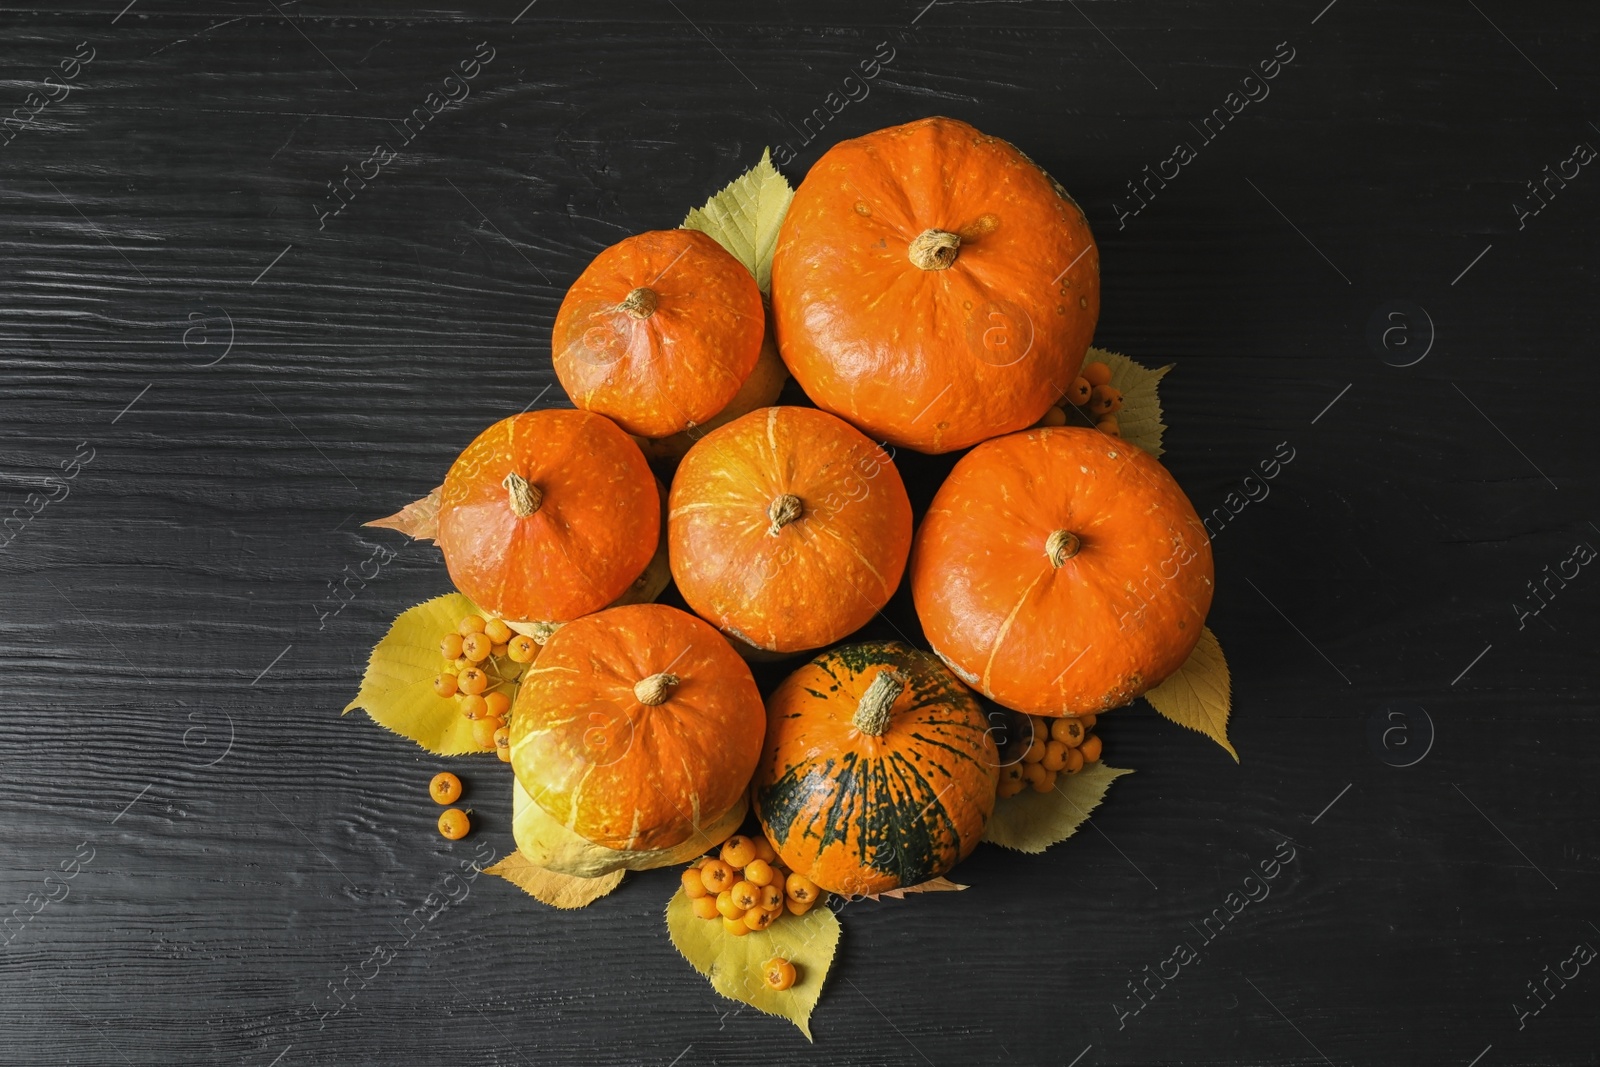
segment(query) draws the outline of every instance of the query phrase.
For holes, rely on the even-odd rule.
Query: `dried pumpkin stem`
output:
[[[961,239],[958,234],[931,228],[924,231],[910,242],[908,253],[911,262],[920,269],[930,271],[948,269],[956,260]]]
[[[860,699],[852,721],[855,728],[864,735],[881,738],[887,731],[891,717],[891,709],[906,687],[904,680],[893,670],[885,669],[876,675]]]
[[[1053,566],[1059,568],[1067,560],[1075,556],[1081,548],[1081,540],[1074,534],[1062,528],[1052,532],[1046,542],[1046,553]]]
[[[649,318],[656,310],[658,305],[658,296],[652,289],[645,287],[639,287],[632,290],[618,306],[619,310],[624,311],[632,317],[641,320]]]
[[[644,678],[635,685],[634,694],[639,703],[648,706],[658,706],[666,700],[671,688],[679,684],[681,680],[678,675],[662,672]]]
[[[543,501],[542,490],[514,471],[507,474],[502,483],[503,487],[508,490],[510,506],[514,514],[520,518],[526,518],[538,511]]]
[[[767,515],[771,524],[768,531],[769,536],[777,536],[782,528],[798,519],[803,513],[803,503],[799,497],[792,494],[781,494],[772,501],[767,510]]]

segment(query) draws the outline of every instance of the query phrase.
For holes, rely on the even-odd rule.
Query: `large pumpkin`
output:
[[[869,621],[891,597],[903,576],[913,525],[908,497],[897,469],[882,449],[842,420],[813,408],[771,407],[754,411],[708,434],[689,450],[673,479],[668,508],[669,558],[675,582],[690,607],[737,640],[770,652],[792,652],[816,648],[843,638]]]
[[[511,623],[567,621],[605,607],[626,592],[650,562],[660,536],[661,512],[656,480],[638,446],[609,419],[585,411],[552,409],[520,414],[493,424],[468,446],[451,467],[441,491],[437,538],[455,587],[484,610]]]
[[[735,832],[746,811],[746,790],[760,752],[764,726],[763,704],[748,667],[716,630],[689,614],[664,605],[644,604],[608,609],[562,627],[550,636],[537,660],[524,672],[511,716],[509,756],[525,800],[513,818],[518,849],[535,865],[588,878],[621,868],[642,869],[686,860]]]
[[[932,454],[954,450],[1035,424],[1074,381],[1093,333],[1099,309],[1099,257],[1082,211],[1055,182],[1013,146],[954,119],[929,118],[839,143],[814,164],[794,196],[779,233],[772,265],[772,297],[780,352],[794,377],[818,405],[847,419],[875,438]]]
[[[710,236],[695,230],[650,231],[621,241],[600,253],[570,288],[558,312],[551,337],[554,366],[561,383],[578,407],[608,415],[631,434],[657,439],[713,419],[736,396],[757,362],[765,329],[761,294],[751,273]]]
[[[975,848],[995,804],[999,761],[989,725],[975,698],[931,655],[896,641],[840,646],[806,664],[780,684],[767,703],[767,736],[752,791],[757,817],[784,863],[829,891],[846,894],[876,893],[923,882],[945,873]]]
[[[1173,674],[1199,641],[1213,593],[1213,564],[1209,539],[1189,500],[1166,469],[1140,449],[1088,428],[1050,428],[1015,434],[981,444],[960,460],[937,493],[917,534],[910,575],[915,606],[930,644],[963,680],[1003,705],[1034,715],[1094,714],[1126,703]]]

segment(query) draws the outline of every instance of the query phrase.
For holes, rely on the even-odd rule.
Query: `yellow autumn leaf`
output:
[[[440,635],[455,631],[462,617],[480,612],[467,597],[452,593],[418,604],[399,615],[372,652],[357,695],[342,711],[364,708],[373,720],[436,754],[447,755],[492,751],[473,743],[471,722],[460,713],[456,698],[440,698],[433,690],[433,681],[445,665],[440,649]],[[490,682],[509,696],[515,691],[510,680]],[[492,660],[486,662],[492,680],[496,669]]]
[[[436,541],[438,536],[438,515],[443,489],[442,485],[433,490],[426,496],[407,505],[395,514],[364,523],[363,526],[393,529],[414,539]]]
[[[1118,777],[1133,772],[1096,762],[1088,765],[1075,775],[1059,774],[1054,790],[1042,794],[1029,789],[1011,797],[997,799],[995,808],[981,840],[1027,853],[1039,853],[1073,835],[1103,799],[1112,782]]]
[[[1085,363],[1096,362],[1106,363],[1111,372],[1110,385],[1123,393],[1123,405],[1115,415],[1122,439],[1157,457],[1163,454],[1162,439],[1165,428],[1158,393],[1159,382],[1172,369],[1171,365],[1151,370],[1121,354],[1091,347],[1085,358]]]
[[[970,887],[966,885],[954,882],[944,877],[937,877],[912,886],[898,888],[875,894],[865,894],[866,898],[876,901],[883,899],[903,899],[909,894],[961,891]]]
[[[784,914],[767,929],[736,938],[725,933],[721,918],[703,919],[694,913],[691,902],[680,887],[665,909],[668,932],[674,946],[697,971],[706,976],[721,995],[791,1021],[811,1041],[809,1022],[837,948],[841,928],[835,915],[825,904],[813,907],[803,915]],[[788,990],[776,991],[766,985],[762,971],[765,961],[781,956],[795,965],[798,978]]]
[[[610,893],[622,882],[624,871],[620,870],[595,878],[584,878],[561,874],[536,866],[518,851],[514,851],[490,867],[482,869],[486,873],[506,879],[537,899],[556,908],[571,909],[581,908]]]
[[[793,195],[793,190],[771,162],[769,150],[764,151],[761,161],[707,201],[703,207],[690,210],[681,227],[702,231],[716,240],[752,272],[763,294],[769,291],[772,256],[779,228]]]
[[[1199,643],[1178,672],[1144,694],[1144,698],[1165,718],[1212,738],[1238,762],[1239,756],[1225,735],[1231,703],[1231,682],[1229,670],[1218,640],[1210,628],[1204,628]]]

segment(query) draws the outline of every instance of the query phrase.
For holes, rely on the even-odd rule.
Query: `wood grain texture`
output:
[[[96,50],[68,93],[0,148],[0,517],[92,447],[93,459],[1,549],[0,916],[66,890],[0,939],[0,1064],[838,1064],[1040,1064],[1593,1064],[1600,978],[1588,967],[1520,1026],[1513,1006],[1581,940],[1600,945],[1595,626],[1600,577],[1586,567],[1520,628],[1514,604],[1579,542],[1600,544],[1592,342],[1600,328],[1593,258],[1600,177],[1587,166],[1520,228],[1513,205],[1579,142],[1597,145],[1596,13],[1568,4],[970,2],[740,4],[481,0],[467,5],[116,1],[11,7],[0,15],[0,114],[21,104],[82,41]],[[1231,734],[1244,762],[1140,707],[1104,721],[1107,759],[1130,768],[1085,831],[1038,858],[982,847],[955,875],[969,891],[844,907],[841,955],[812,1022],[818,1041],[719,997],[675,955],[661,923],[671,872],[637,876],[588,910],[556,913],[495,878],[462,879],[462,861],[510,850],[509,791],[497,761],[461,761],[478,829],[464,842],[442,842],[423,785],[442,762],[342,708],[390,618],[448,586],[436,548],[359,526],[431,490],[460,448],[495,418],[564,400],[549,368],[549,328],[564,290],[597,251],[629,233],[672,225],[771,146],[789,145],[795,181],[832,141],[937,112],[1013,140],[1073,191],[1095,228],[1104,267],[1099,345],[1175,369],[1163,383],[1169,467],[1207,515],[1285,441],[1295,458],[1216,534],[1216,630],[1236,681]],[[355,167],[483,41],[495,50],[463,102],[438,114],[321,230],[329,183]],[[1437,338],[1421,363],[1392,367],[1367,344],[1368,320],[1391,300],[1425,308]],[[1387,766],[1368,726],[1398,705],[1426,708],[1436,736],[1414,767]],[[1194,929],[1287,837],[1297,858],[1209,944]],[[1295,57],[1211,142],[1196,127],[1282,41]],[[1135,1014],[1130,989],[1186,938],[1202,955]],[[1130,189],[1184,141],[1197,155],[1119,227]],[[398,552],[337,614],[330,590],[379,547]],[[955,457],[901,464],[918,516]],[[860,101],[828,101],[882,42],[894,50]],[[920,638],[904,588],[867,636]]]

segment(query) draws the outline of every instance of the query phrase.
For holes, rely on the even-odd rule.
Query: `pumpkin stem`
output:
[[[876,675],[859,701],[857,709],[853,717],[853,725],[858,731],[867,736],[880,737],[886,733],[890,722],[890,713],[894,704],[906,687],[904,680],[893,670],[885,669]]]
[[[541,490],[519,474],[514,471],[507,474],[502,483],[503,487],[508,490],[510,505],[513,512],[518,518],[526,518],[538,511],[543,501],[543,494]]]
[[[657,294],[651,289],[646,287],[639,287],[632,290],[622,302],[618,305],[618,309],[625,312],[635,319],[643,320],[648,318],[656,311],[658,304]]]
[[[910,242],[908,253],[911,262],[920,269],[927,271],[948,269],[956,260],[961,239],[958,234],[931,228],[924,231]]]
[[[637,700],[645,706],[658,706],[665,701],[671,688],[679,684],[681,680],[678,675],[662,672],[647,677],[635,684],[634,693]]]
[[[1058,569],[1067,560],[1075,556],[1081,548],[1081,540],[1074,534],[1062,528],[1052,532],[1046,542],[1045,551],[1053,566]]]
[[[770,536],[777,536],[782,528],[798,519],[803,514],[803,503],[799,497],[792,494],[781,494],[772,501],[767,511],[767,516],[771,523],[768,532]]]

